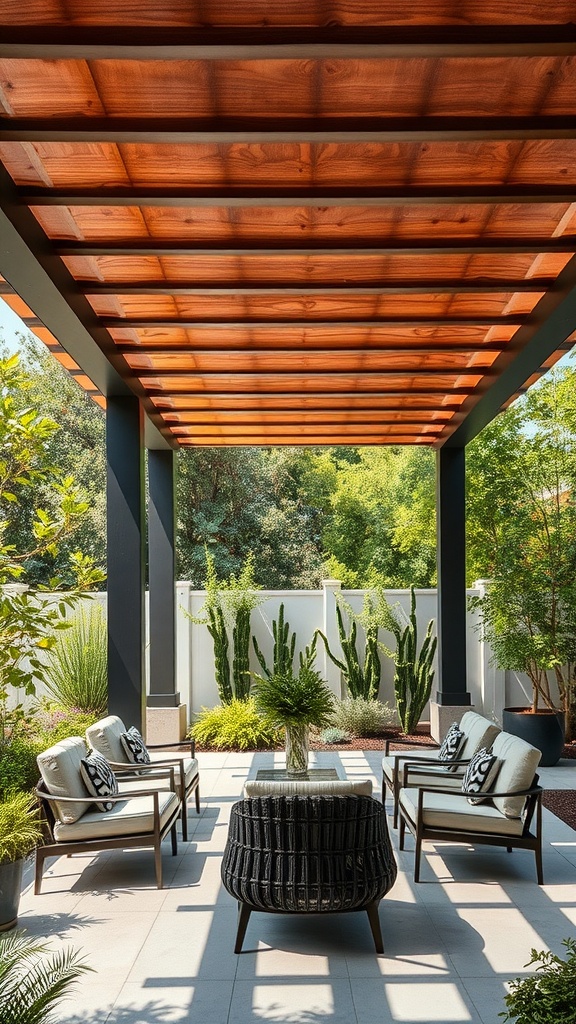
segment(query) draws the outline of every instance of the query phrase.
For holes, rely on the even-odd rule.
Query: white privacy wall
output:
[[[321,591],[261,591],[262,602],[252,613],[252,631],[269,664],[271,665],[273,644],[272,623],[278,616],[280,605],[285,604],[285,619],[296,634],[296,655],[309,644],[317,627],[327,635],[331,650],[341,657],[336,620],[336,595],[341,589],[337,581],[325,581]],[[178,647],[177,661],[178,689],[191,717],[202,708],[218,704],[218,695],[214,675],[213,643],[206,626],[192,622],[185,614],[186,610],[195,618],[201,617],[205,598],[204,591],[193,591],[188,583],[182,582],[177,584],[179,614],[177,627]],[[495,689],[504,687],[504,673],[496,671],[487,664],[488,658],[475,628],[476,615],[468,612],[468,686],[476,709],[491,713],[495,698]],[[437,590],[417,590],[416,595],[419,638],[424,637],[429,620],[437,617]],[[323,642],[318,640],[317,666],[337,696],[345,695],[340,671],[325,654]],[[380,699],[394,707],[393,677],[394,671],[393,662],[382,653],[382,676]],[[398,590],[385,592],[389,603],[399,605],[408,616],[410,604],[409,591]],[[362,611],[365,591],[341,591],[345,600],[356,611]],[[251,655],[251,670],[258,672],[260,668],[253,649]],[[392,636],[382,633],[381,639],[393,649],[395,645]],[[363,657],[363,631],[359,628],[358,654]],[[478,594],[478,590],[469,590],[468,595]],[[503,696],[499,700],[499,707],[504,705]],[[438,681],[435,676],[433,694]]]
[[[296,655],[310,643],[316,628],[321,629],[328,638],[332,650],[341,657],[336,620],[336,596],[340,591],[340,582],[327,580],[320,590],[261,591],[262,603],[252,611],[252,631],[270,665],[273,647],[272,622],[278,615],[281,602],[285,607],[285,618],[297,635]],[[194,618],[201,618],[206,593],[194,590],[188,582],[177,582],[177,687],[186,706],[189,719],[203,707],[215,706],[219,701],[214,672],[213,643],[206,626],[192,621],[186,612]],[[491,662],[491,651],[483,642],[478,625],[478,613],[468,610],[467,622],[468,686],[475,709],[499,721],[503,706],[517,706],[529,703],[531,690],[528,679],[519,673],[498,671]],[[437,590],[416,590],[419,639],[424,637],[428,621],[437,617]],[[318,641],[317,666],[337,696],[345,696],[340,671],[325,654],[323,642]],[[393,677],[393,662],[382,653],[382,677],[380,698],[394,708]],[[410,593],[405,590],[388,590],[385,594],[390,604],[399,606],[407,616],[410,605]],[[356,611],[362,611],[365,591],[344,591],[341,596]],[[94,600],[106,611],[106,593],[98,593],[85,600],[87,604]],[[260,669],[256,655],[251,651],[251,669],[257,673]],[[472,596],[482,594],[482,581],[466,593]],[[394,648],[393,637],[382,633],[381,638],[389,647]],[[363,658],[363,631],[359,628],[359,655]],[[24,693],[12,696],[14,700],[24,700]],[[436,666],[433,697],[438,683]],[[57,601],[58,595],[54,594],[48,599]],[[39,685],[38,696],[43,696]]]

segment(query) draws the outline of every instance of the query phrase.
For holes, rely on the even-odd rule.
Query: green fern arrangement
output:
[[[0,1024],[52,1024],[60,1018],[54,1012],[60,999],[65,996],[74,982],[84,973],[92,970],[73,950],[65,950],[50,954],[47,946],[21,932],[0,933]]]

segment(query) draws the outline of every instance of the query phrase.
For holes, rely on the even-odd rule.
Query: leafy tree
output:
[[[45,457],[47,462],[59,469],[64,476],[72,476],[84,496],[86,508],[76,524],[74,532],[61,536],[57,554],[37,552],[26,561],[27,581],[31,584],[46,584],[55,573],[70,587],[75,583],[69,567],[70,554],[78,548],[98,564],[104,564],[106,553],[106,486],[105,419],[103,411],[77,384],[43,346],[33,339],[22,338],[21,365],[29,381],[29,388],[14,398],[20,406],[32,405],[41,415],[59,425],[45,439]],[[55,494],[50,481],[37,480],[33,490],[19,490],[19,516],[13,518],[7,534],[18,550],[27,551],[36,504],[52,512],[55,507]]]
[[[482,509],[480,542],[490,540],[489,589],[480,606],[489,642],[501,667],[526,672],[533,686],[532,706],[555,707],[555,701],[550,689],[550,677],[555,679],[569,727],[576,655],[576,424],[573,395],[574,371],[557,371],[525,397],[523,403],[503,416],[504,423],[491,424],[475,467],[485,471],[485,450],[496,447],[508,430],[513,433],[514,445],[507,445],[508,457],[499,461],[491,496],[503,502],[499,509]]]
[[[58,603],[6,585],[25,581],[27,567],[32,559],[43,556],[56,560],[61,544],[74,530],[86,512],[87,504],[73,477],[64,473],[49,460],[47,446],[58,428],[56,422],[23,403],[23,397],[31,391],[31,379],[21,368],[18,355],[0,360],[0,585],[3,589],[0,595],[0,732],[4,733],[7,722],[6,701],[10,687],[22,687],[27,694],[34,693],[34,676],[44,679],[45,669],[41,653],[54,645],[57,629],[66,628],[65,615],[77,598],[78,590],[93,585],[104,577],[90,558],[79,551],[70,552],[68,562],[70,575],[75,580],[76,592],[63,595]],[[36,494],[39,489],[51,495],[51,509],[34,506],[27,547],[18,547],[10,539],[11,525],[19,518],[22,499]],[[55,575],[42,590],[63,588],[63,580]]]

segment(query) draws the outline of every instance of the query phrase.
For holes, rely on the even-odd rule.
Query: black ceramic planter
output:
[[[12,929],[16,926],[21,891],[23,867],[24,861],[21,859],[14,862],[0,863],[0,932]]]
[[[503,727],[504,731],[520,737],[542,752],[540,766],[544,767],[555,765],[561,756],[565,740],[565,717],[562,711],[549,711],[543,710],[536,713],[531,713],[525,708],[504,708],[503,713]]]

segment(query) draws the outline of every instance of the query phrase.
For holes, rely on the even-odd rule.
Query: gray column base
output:
[[[184,739],[186,732],[187,723],[186,704],[181,704],[176,707],[146,707],[146,740],[150,745],[176,743]]]
[[[473,710],[473,705],[454,705],[440,704],[431,700],[430,703],[430,726],[431,734],[434,740],[439,743],[443,740],[446,733],[454,721],[459,723],[464,713],[469,710]]]

